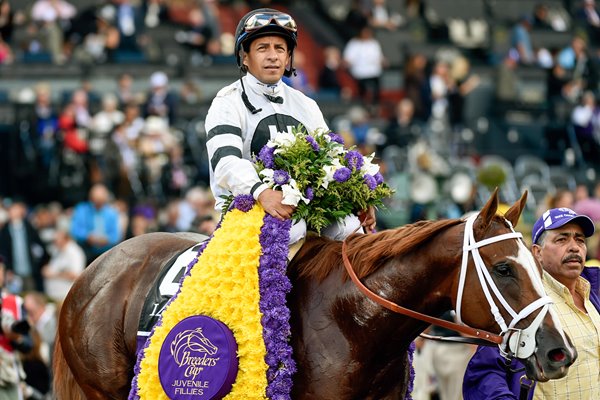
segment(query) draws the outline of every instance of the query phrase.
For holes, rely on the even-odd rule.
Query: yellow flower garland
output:
[[[234,209],[226,214],[219,229],[215,233],[188,276],[184,280],[177,298],[167,307],[162,316],[162,325],[156,327],[145,350],[138,377],[139,397],[142,400],[168,399],[160,383],[158,372],[158,360],[162,344],[168,334],[177,323],[191,315],[206,315],[221,321],[227,325],[232,331],[238,346],[239,370],[231,391],[224,399],[231,400],[266,399],[267,380],[266,376],[267,366],[265,360],[266,350],[262,335],[258,270],[261,252],[259,237],[265,213],[262,207],[257,204],[248,213]]]

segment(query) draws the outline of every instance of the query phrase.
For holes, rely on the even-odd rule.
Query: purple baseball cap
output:
[[[593,222],[587,215],[578,214],[570,208],[555,208],[546,211],[534,224],[532,232],[532,238],[533,244],[536,244],[542,233],[548,230],[556,229],[570,222],[577,223],[582,229],[585,237],[589,237],[593,235],[595,231],[595,227]]]

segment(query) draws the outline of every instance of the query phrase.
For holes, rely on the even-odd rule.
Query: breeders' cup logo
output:
[[[186,367],[184,377],[193,379],[207,367],[215,367],[220,357],[209,357],[216,354],[219,349],[205,336],[201,327],[195,329],[182,331],[176,335],[170,346],[170,351],[176,364],[181,368]]]
[[[186,318],[176,324],[162,342],[158,363],[158,373],[162,388],[169,399],[186,400],[216,400],[221,399],[229,393],[236,378],[238,370],[237,347],[233,333],[225,324],[220,321],[204,315],[194,315]]]

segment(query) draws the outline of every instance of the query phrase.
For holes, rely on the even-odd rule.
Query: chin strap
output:
[[[242,92],[241,97],[246,107],[252,114],[256,114],[262,111],[262,107],[261,109],[256,109],[250,102],[246,93],[245,87],[243,81],[242,76],[240,76],[240,81],[242,88]]]

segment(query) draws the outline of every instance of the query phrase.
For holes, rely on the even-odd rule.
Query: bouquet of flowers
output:
[[[283,203],[295,206],[294,220],[305,219],[308,229],[320,233],[321,229],[349,215],[372,206],[383,206],[382,199],[392,195],[392,191],[384,181],[377,164],[372,163],[375,154],[364,156],[354,148],[345,149],[343,139],[340,135],[322,130],[308,132],[300,125],[291,132],[281,132],[264,146],[254,160],[257,171],[263,182],[273,189],[283,191]]]

